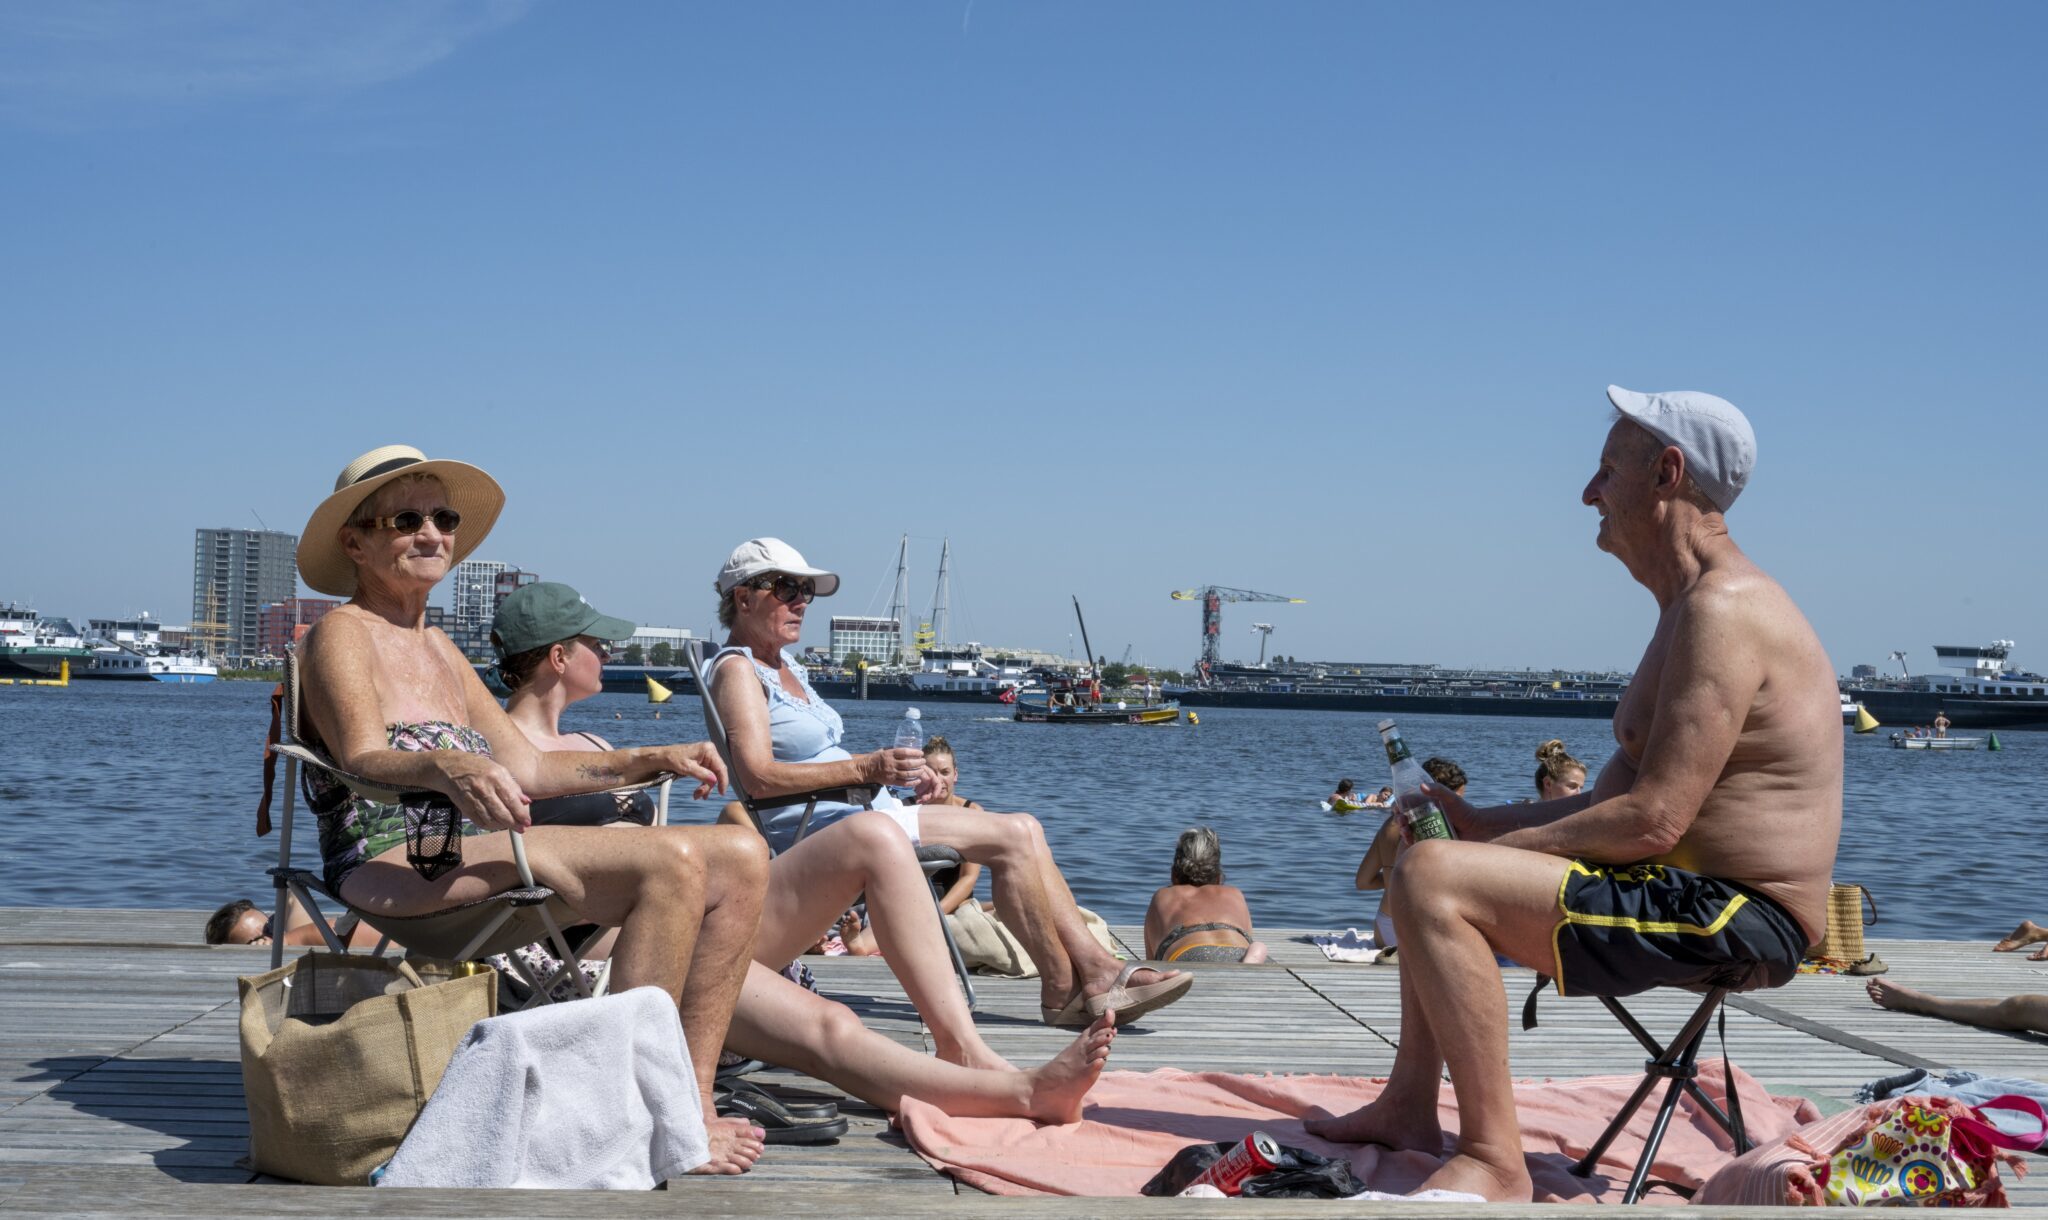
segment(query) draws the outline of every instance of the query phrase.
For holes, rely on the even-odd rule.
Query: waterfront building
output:
[[[682,647],[695,637],[690,629],[642,625],[637,627],[633,636],[617,646],[617,652],[622,653],[625,647],[638,645],[645,655],[651,655],[652,649],[659,644],[667,645],[675,657],[676,663],[681,664]]]
[[[1852,666],[1850,677],[1854,680],[1875,680],[1879,675],[1878,668],[1874,665],[1865,663]]]
[[[287,647],[295,643],[328,612],[343,603],[336,599],[295,596],[264,606],[260,614],[259,643],[263,656],[283,658]]]
[[[228,528],[195,530],[191,639],[193,646],[209,659],[239,660],[261,655],[260,616],[262,606],[292,598],[298,589],[295,556],[298,536],[277,531]]]
[[[857,653],[872,664],[896,662],[901,652],[902,640],[902,624],[895,619],[847,616],[835,616],[830,619],[829,638],[829,655],[833,664],[844,664],[849,655]]]
[[[488,658],[493,655],[489,640],[490,625],[498,604],[497,590],[499,576],[520,570],[501,562],[470,559],[455,566],[450,578],[451,606],[447,621],[447,633],[464,655],[473,658]]]

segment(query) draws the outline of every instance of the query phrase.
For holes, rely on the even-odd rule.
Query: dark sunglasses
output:
[[[751,583],[758,590],[769,591],[774,598],[786,605],[811,602],[816,596],[816,581],[811,578],[798,578],[783,573],[770,577],[762,577]]]
[[[430,518],[438,531],[444,534],[454,533],[459,527],[462,519],[460,513],[453,509],[443,507],[426,514],[413,510],[404,510],[392,516],[372,518],[368,523],[372,527],[393,529],[402,534],[415,534]]]

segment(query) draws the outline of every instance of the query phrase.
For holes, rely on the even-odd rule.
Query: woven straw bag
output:
[[[1827,928],[1822,942],[1811,950],[1810,956],[1832,959],[1851,963],[1863,961],[1868,955],[1864,941],[1864,928],[1876,922],[1877,914],[1874,899],[1862,886],[1836,883],[1830,889],[1827,912]]]
[[[263,975],[240,978],[243,1083],[250,1117],[250,1167],[267,1174],[322,1185],[364,1185],[371,1170],[390,1157],[439,1082],[455,1050],[474,1023],[496,1014],[497,975],[489,968],[472,974],[452,963],[313,952]]]

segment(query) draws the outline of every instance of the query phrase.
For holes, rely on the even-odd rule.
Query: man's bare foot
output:
[[[1439,1156],[1443,1150],[1443,1133],[1438,1117],[1435,1097],[1408,1099],[1384,1092],[1379,1098],[1347,1114],[1304,1119],[1304,1125],[1309,1134],[1330,1142],[1348,1144],[1375,1144],[1397,1150],[1413,1150]]]
[[[744,1119],[707,1116],[706,1125],[711,1159],[689,1172],[693,1175],[735,1175],[749,1170],[762,1154],[765,1146],[765,1131]]]
[[[1029,1117],[1047,1124],[1066,1124],[1080,1121],[1086,1095],[1104,1070],[1116,1035],[1115,1015],[1112,1009],[1106,1012],[1049,1062],[1030,1072]]]
[[[1418,1191],[1435,1189],[1475,1194],[1494,1202],[1533,1202],[1533,1184],[1523,1160],[1518,1156],[1512,1166],[1494,1164],[1463,1152],[1457,1152],[1448,1159],[1418,1187]]]
[[[1925,993],[1885,979],[1879,978],[1870,980],[1865,989],[1873,1002],[1886,1009],[1911,1013],[1928,1014],[1932,998]]]
[[[2030,920],[2023,920],[2013,932],[1993,946],[1992,952],[2012,952],[2030,945],[2048,941],[2048,931]]]
[[[1269,953],[1268,946],[1259,941],[1253,941],[1249,947],[1243,960],[1244,964],[1259,964],[1268,960]]]

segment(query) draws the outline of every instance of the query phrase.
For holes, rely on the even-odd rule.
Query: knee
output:
[[[827,1062],[847,1063],[858,1055],[861,1043],[868,1032],[856,1013],[844,1004],[828,1001],[826,1009],[817,1024],[819,1048]]]
[[[1458,846],[1446,840],[1423,840],[1412,845],[1401,855],[1390,875],[1387,886],[1387,899],[1397,920],[1409,915],[1418,915],[1450,900],[1462,883]]]
[[[884,813],[864,810],[847,818],[833,829],[845,840],[834,848],[844,856],[854,858],[871,868],[876,862],[894,857],[914,858],[914,852],[904,829]]]
[[[1035,816],[1025,813],[995,814],[1003,827],[1007,838],[1014,850],[1034,856],[1043,855],[1049,852],[1042,825]]]
[[[765,883],[773,856],[764,838],[750,826],[716,826],[703,828],[713,845],[717,871],[721,874],[758,885]]]

